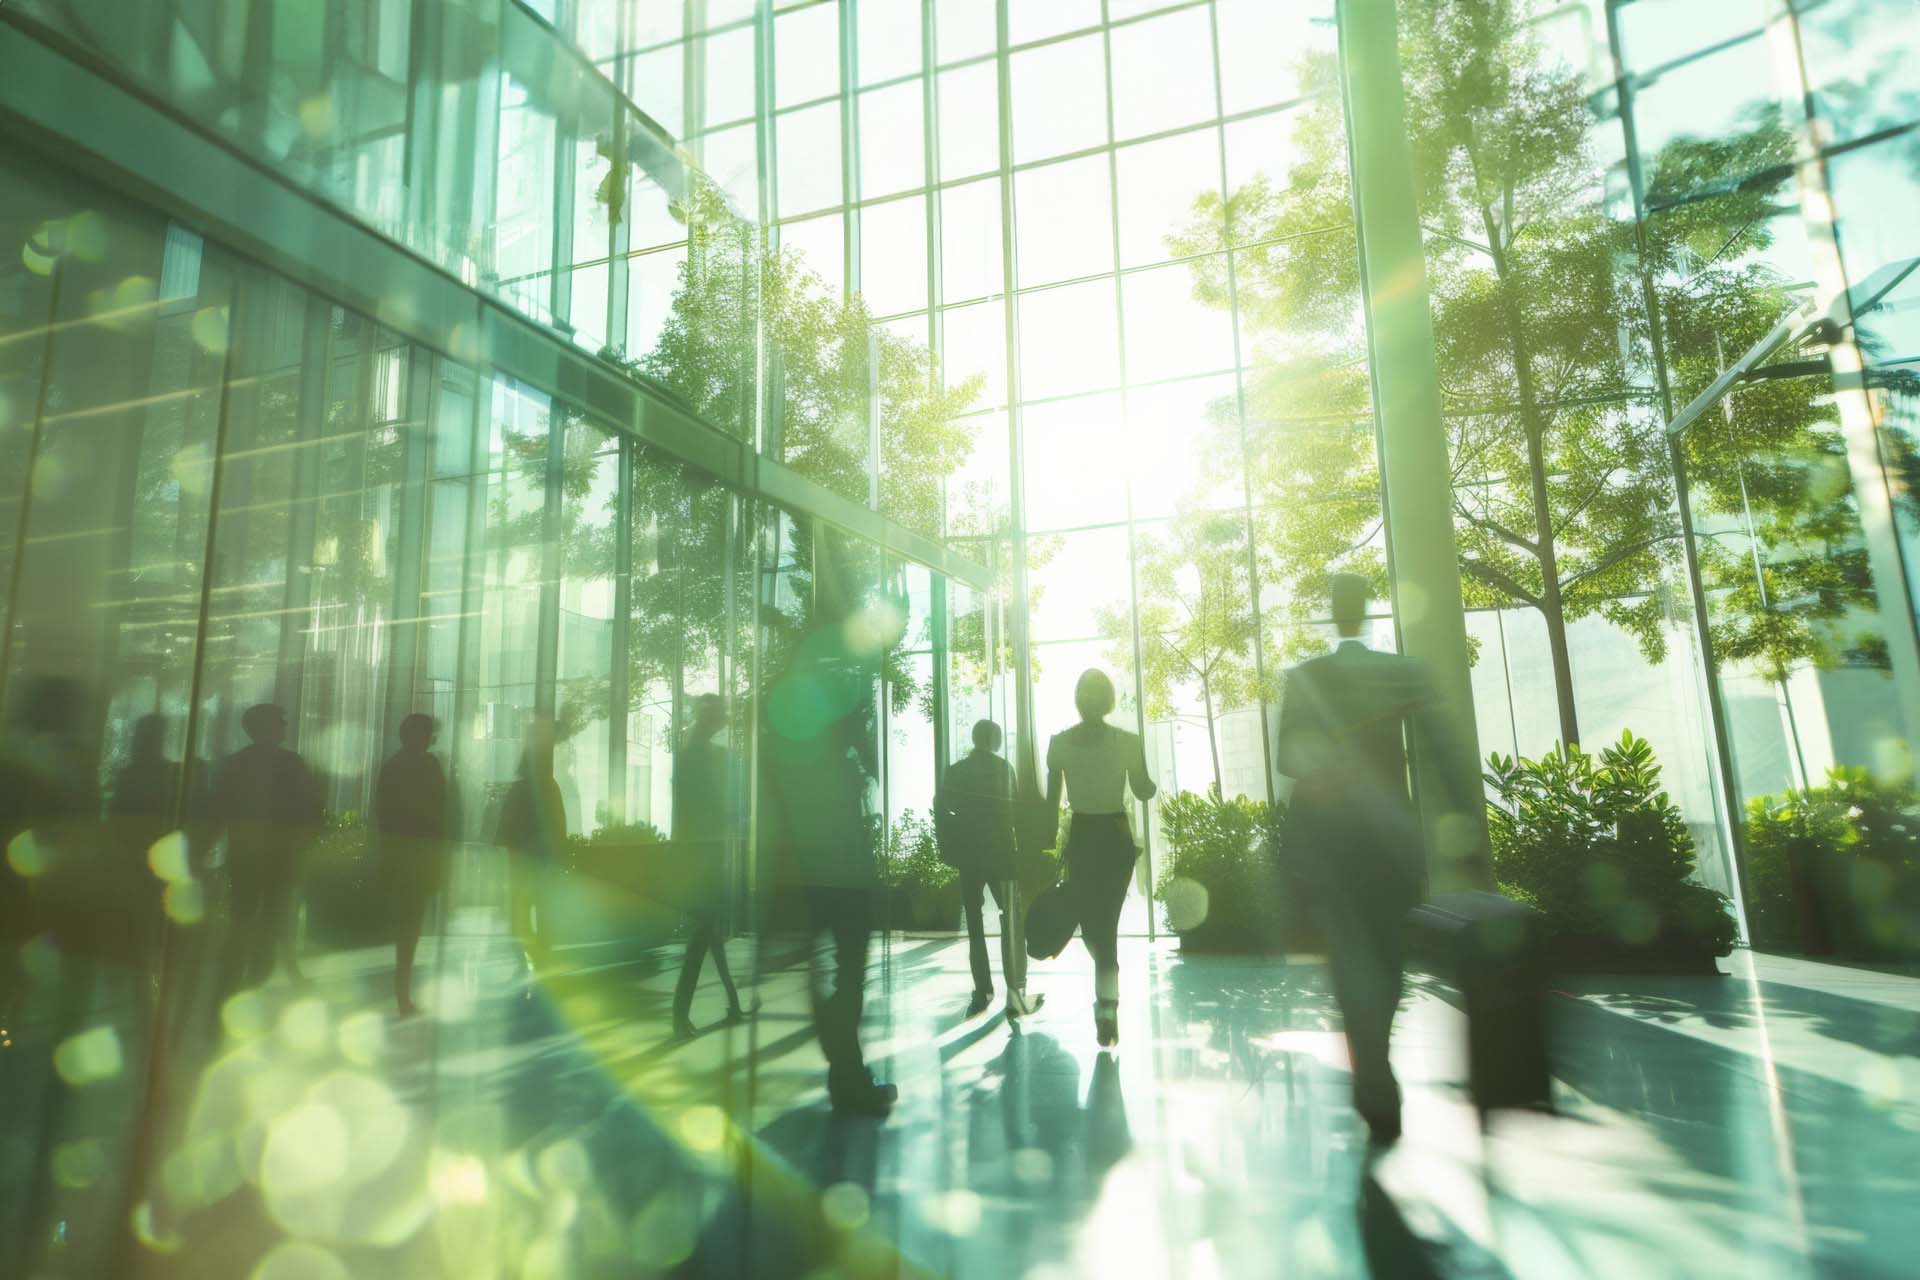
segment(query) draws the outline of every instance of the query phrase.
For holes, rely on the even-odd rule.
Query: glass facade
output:
[[[760,1158],[841,1140],[783,1133],[820,1096],[818,949],[797,941],[790,860],[861,851],[804,883],[863,892],[870,918],[815,895],[799,918],[840,943],[873,927],[876,983],[913,979],[961,919],[935,830],[936,792],[979,719],[1001,724],[1023,803],[1088,667],[1110,672],[1161,796],[1125,804],[1138,859],[1119,917],[1128,938],[1183,934],[1206,821],[1268,831],[1290,795],[1273,755],[1289,669],[1335,646],[1328,595],[1337,574],[1367,581],[1366,643],[1422,657],[1421,627],[1463,634],[1469,747],[1490,772],[1490,883],[1530,900],[1502,806],[1514,761],[1644,740],[1678,828],[1676,864],[1750,948],[1906,968],[1920,955],[1920,499],[1918,15],[1904,0],[1392,2],[1413,208],[1367,190],[1353,0],[165,0],[18,0],[1,8],[0,395],[0,693],[6,1040],[0,1239],[26,1274],[376,1274],[739,1273],[790,1256],[863,1273],[935,1253],[960,1270],[983,1206],[957,1188],[864,1234],[870,1203],[810,1193],[860,1180]],[[449,847],[411,980],[426,1022],[376,1017],[398,972],[384,777],[429,716]],[[1420,299],[1447,462],[1430,523],[1391,464],[1393,394],[1426,375],[1381,356],[1382,306]],[[675,965],[726,965],[732,1030],[668,1061],[654,1041],[686,1021]],[[1612,867],[1580,874],[1605,933],[1646,944],[1655,918]],[[876,1006],[862,1035],[907,1059],[966,1048],[905,1007]],[[593,1084],[560,1088],[509,1050],[550,1037]],[[293,833],[277,873],[249,866],[249,824]],[[1374,231],[1397,212],[1413,220],[1419,251],[1390,261]],[[271,784],[239,782],[269,737],[289,750]],[[1444,582],[1406,567],[1452,532]],[[1008,1120],[1008,1175],[1034,1148]]]

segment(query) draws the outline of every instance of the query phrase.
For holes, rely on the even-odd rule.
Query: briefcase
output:
[[[1048,960],[1058,956],[1069,944],[1080,924],[1077,903],[1068,884],[1062,884],[1037,895],[1028,906],[1025,927],[1026,950],[1031,959]]]
[[[1463,891],[1440,895],[1412,909],[1408,916],[1410,955],[1460,992],[1467,1018],[1469,1091],[1483,1119],[1495,1108],[1542,1108],[1550,1103],[1550,1073],[1545,1021],[1547,927],[1542,914],[1494,892]]]

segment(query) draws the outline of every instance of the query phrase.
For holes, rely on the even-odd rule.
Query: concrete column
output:
[[[1435,891],[1491,884],[1484,806],[1469,803],[1464,813],[1446,802],[1450,793],[1477,796],[1479,770],[1463,605],[1451,516],[1450,466],[1442,414],[1421,227],[1412,170],[1398,52],[1396,0],[1340,0],[1340,52],[1385,509],[1389,570],[1402,652],[1427,662],[1448,716],[1446,759],[1415,758],[1415,779],[1427,832],[1430,882]]]

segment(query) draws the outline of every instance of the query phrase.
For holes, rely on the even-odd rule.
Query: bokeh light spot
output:
[[[46,874],[54,864],[54,855],[51,848],[42,844],[30,829],[17,834],[7,845],[7,860],[12,869],[23,878],[31,880]]]
[[[253,1270],[251,1280],[350,1280],[350,1273],[344,1262],[328,1249],[306,1242],[292,1241],[279,1244],[259,1262]]]
[[[221,1011],[222,1025],[228,1035],[235,1040],[244,1041],[258,1037],[268,1029],[268,1012],[264,998],[257,990],[247,990],[235,994],[224,1002]]]
[[[308,997],[291,1003],[282,1011],[278,1024],[278,1035],[281,1042],[296,1053],[310,1056],[319,1054],[330,1046],[330,1020],[326,1006],[319,998]]]
[[[1175,877],[1166,886],[1164,898],[1168,922],[1175,931],[1184,932],[1197,928],[1205,921],[1209,913],[1210,900],[1208,891],[1204,885],[1188,877]]]
[[[70,1085],[83,1086],[113,1079],[123,1070],[124,1062],[118,1033],[110,1026],[99,1026],[71,1037],[60,1044],[55,1051],[54,1062],[58,1074]]]
[[[844,1232],[855,1232],[867,1224],[871,1211],[870,1198],[863,1188],[851,1182],[840,1182],[829,1187],[820,1195],[820,1209],[823,1218],[830,1226]]]
[[[147,855],[148,866],[156,877],[173,885],[192,879],[186,835],[180,831],[174,831],[162,836],[150,845]]]

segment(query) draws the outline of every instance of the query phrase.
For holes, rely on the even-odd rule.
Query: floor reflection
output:
[[[1,1063],[10,1097],[52,1099],[45,1113],[14,1112],[4,1157],[9,1180],[46,1167],[39,1201],[7,1204],[8,1232],[37,1212],[59,1225],[42,1274],[104,1275],[114,1266],[112,1214],[131,1202],[138,1241],[124,1275],[266,1277],[745,1275],[1180,1276],[1899,1276],[1920,1174],[1911,1158],[1920,1129],[1920,982],[1793,961],[1736,956],[1730,978],[1565,981],[1554,996],[1557,1115],[1504,1115],[1483,1133],[1462,1089],[1458,1014],[1441,986],[1412,982],[1398,1023],[1394,1063],[1408,1089],[1407,1138],[1388,1154],[1371,1153],[1346,1105],[1345,1048],[1317,961],[1185,956],[1169,945],[1127,944],[1125,1039],[1117,1053],[1094,1048],[1085,964],[1073,954],[1033,976],[1049,1005],[1024,1023],[961,1016],[971,985],[962,941],[876,940],[866,1032],[876,1067],[903,1086],[899,1105],[885,1122],[830,1113],[802,990],[789,974],[755,974],[751,946],[733,943],[752,1016],[679,1040],[670,1027],[677,954],[567,955],[533,976],[501,934],[466,923],[421,952],[420,1019],[389,1016],[390,957],[375,949],[310,957],[307,986],[278,981],[215,1006],[207,991],[160,1042],[171,1064],[150,1131],[152,1177],[130,1189],[146,1018],[131,986],[92,975],[83,1005],[58,981],[14,1017]]]

